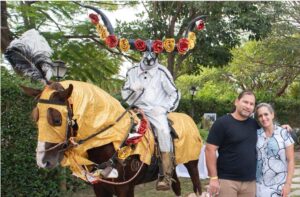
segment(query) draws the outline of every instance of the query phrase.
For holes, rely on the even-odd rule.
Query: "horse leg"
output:
[[[184,164],[188,171],[192,181],[193,185],[193,191],[198,195],[200,195],[202,192],[201,183],[199,178],[198,165],[198,160],[193,160],[195,161],[189,161],[189,162]]]
[[[116,192],[116,196],[119,197],[134,197],[134,185],[130,184],[125,184],[127,185],[119,185],[115,187]]]
[[[113,197],[113,194],[105,188],[108,187],[104,185],[100,183],[101,184],[94,184],[93,187],[94,191],[96,195],[96,197]]]
[[[176,196],[181,196],[181,187],[180,182],[177,176],[176,171],[176,170],[173,171],[173,175],[172,177],[175,181],[174,183],[172,180],[172,189]]]

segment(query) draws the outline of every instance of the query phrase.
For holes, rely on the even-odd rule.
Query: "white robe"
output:
[[[156,130],[156,134],[158,138],[160,150],[163,152],[171,152],[171,141],[170,130],[168,125],[167,116],[167,112],[173,111],[177,108],[180,98],[180,94],[175,85],[172,77],[170,73],[167,68],[157,63],[157,66],[148,70],[143,69],[141,63],[137,65],[128,70],[126,77],[126,81],[122,89],[122,95],[123,99],[127,98],[131,94],[133,90],[131,88],[133,83],[138,83],[142,85],[144,89],[144,94],[133,104],[143,110],[151,123],[153,124]],[[128,104],[132,104],[137,97],[141,94],[141,91],[136,91],[127,101]],[[156,107],[160,107],[166,111],[160,115],[154,114],[152,110]]]

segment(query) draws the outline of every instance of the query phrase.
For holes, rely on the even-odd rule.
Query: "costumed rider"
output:
[[[166,67],[158,63],[158,54],[151,51],[151,41],[147,41],[147,46],[148,50],[143,53],[143,58],[139,64],[133,67],[128,70],[125,83],[122,89],[122,95],[123,99],[127,98],[134,90],[134,94],[126,101],[129,105],[144,91],[143,95],[133,104],[143,110],[148,119],[155,128],[155,133],[158,138],[159,148],[161,152],[161,157],[163,176],[159,176],[156,187],[157,190],[166,190],[170,189],[171,181],[171,175],[174,168],[173,166],[172,153],[172,141],[169,127],[167,117],[168,112],[174,111],[177,107],[180,99],[180,94],[175,85],[172,76]]]

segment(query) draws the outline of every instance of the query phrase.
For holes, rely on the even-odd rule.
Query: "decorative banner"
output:
[[[113,48],[117,46],[118,44],[118,40],[116,36],[114,35],[110,35],[107,37],[106,38],[105,42],[108,47]]]
[[[163,42],[160,40],[155,40],[152,45],[153,52],[156,53],[161,53],[162,52],[164,48],[163,47]]]
[[[189,46],[189,50],[193,49],[195,47],[196,41],[196,36],[194,32],[189,32],[188,35]]]
[[[145,51],[147,47],[145,41],[144,41],[140,39],[136,39],[134,43],[135,47],[138,51],[144,52]]]
[[[160,40],[153,40],[155,41],[150,40],[151,50],[148,45],[148,50],[150,50],[157,54],[162,53],[165,51],[169,53],[174,51],[176,46],[176,51],[181,55],[186,54],[189,50],[194,49],[196,42],[196,34],[191,31],[192,25],[196,23],[196,29],[200,31],[204,29],[205,27],[204,21],[202,19],[198,20],[199,18],[203,18],[205,16],[198,16],[190,22],[189,27],[187,31],[189,35],[185,34],[185,38],[180,38],[177,43],[177,45],[174,38],[167,38],[162,41]],[[106,27],[99,23],[99,18],[97,14],[88,14],[91,21],[96,27],[96,29],[99,35],[100,39],[102,39],[109,48],[113,48],[118,46],[122,52],[126,52],[130,49],[139,51],[143,52],[147,50],[147,45],[145,41],[141,39],[136,39],[129,42],[127,38],[121,38],[118,42],[118,38],[114,35],[112,27],[108,19],[104,14],[99,11],[98,14],[100,14],[102,19],[107,26],[108,24],[109,32]]]
[[[101,40],[105,40],[106,38],[109,34],[107,30],[103,25],[99,24],[97,24],[96,27],[96,29],[98,33]]]
[[[91,13],[90,15],[89,13],[89,17],[92,23],[95,25],[99,24],[99,19],[97,14],[95,14]]]
[[[205,26],[204,21],[200,19],[198,22],[197,29],[199,31],[203,30]]]
[[[182,55],[186,53],[189,49],[189,40],[186,38],[181,38],[177,44],[177,49],[180,55],[181,53]]]
[[[174,50],[175,46],[175,39],[171,38],[167,39],[165,39],[163,43],[163,45],[164,49],[168,52],[172,52]]]
[[[125,38],[121,38],[119,42],[119,47],[122,52],[126,52],[130,49],[130,45],[128,40]]]

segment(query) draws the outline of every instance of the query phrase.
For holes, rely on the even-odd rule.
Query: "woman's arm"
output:
[[[286,181],[282,190],[282,195],[283,197],[287,197],[290,192],[291,189],[292,179],[294,172],[295,163],[294,160],[294,144],[289,145],[291,146],[286,147],[286,151],[285,149],[288,165],[288,171]]]

